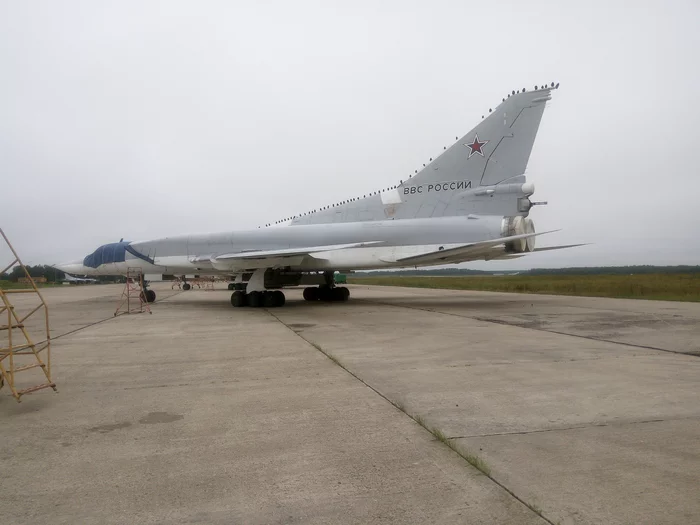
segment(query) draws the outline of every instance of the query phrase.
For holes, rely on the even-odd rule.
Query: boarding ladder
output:
[[[146,289],[144,285],[142,269],[134,266],[127,269],[126,283],[114,314],[115,317],[124,314],[140,313],[147,312],[152,315],[152,312],[146,298]]]
[[[19,403],[23,395],[50,387],[57,392],[56,385],[51,379],[51,363],[50,354],[51,344],[48,307],[30,274],[1,228],[0,234],[12,253],[14,260],[0,272],[1,275],[18,264],[22,268],[26,282],[32,288],[20,289],[4,289],[0,286],[0,388],[6,384],[9,388],[12,395]],[[17,374],[31,370],[39,367],[42,373],[40,383],[30,387],[20,388],[18,379],[24,379],[24,374],[18,378]],[[20,305],[13,305],[10,298],[12,294],[28,294],[30,301],[22,300]],[[38,333],[44,330],[44,339],[35,343],[28,330],[28,325]],[[28,313],[18,313],[19,308],[24,309],[29,308]],[[43,324],[37,314],[43,313]],[[39,304],[34,306],[38,299]]]

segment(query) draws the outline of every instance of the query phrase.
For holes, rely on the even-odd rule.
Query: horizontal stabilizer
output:
[[[314,253],[372,246],[383,243],[385,241],[369,241],[356,243],[340,244],[295,248],[272,250],[260,250],[248,251],[219,255],[213,258],[218,261],[233,259],[252,259],[282,257],[287,257],[308,255]]]
[[[409,257],[398,259],[397,262],[412,264],[422,264],[435,262],[437,264],[444,261],[463,257],[468,258],[476,252],[483,252],[489,249],[509,242],[554,232],[559,230],[553,230],[551,231],[536,233],[528,233],[483,241],[467,244],[453,248],[445,249]]]

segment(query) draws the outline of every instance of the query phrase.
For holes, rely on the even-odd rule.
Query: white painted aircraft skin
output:
[[[130,243],[131,247],[155,263],[150,263],[127,252],[125,261],[100,265],[96,268],[85,266],[82,260],[56,266],[61,270],[77,275],[124,275],[128,268],[141,268],[144,273],[224,275],[265,266],[270,268],[287,267],[294,271],[316,271],[334,269],[364,269],[415,266],[399,263],[398,259],[483,240],[500,238],[502,217],[447,217],[432,219],[413,219],[334,224],[305,225],[222,233],[171,237],[156,240]],[[331,241],[335,245],[350,243],[374,243],[369,246],[330,250],[298,255],[282,255],[277,257],[214,260],[228,254],[245,255],[253,250],[267,249],[280,250],[330,245]]]
[[[419,172],[396,185],[278,221],[255,230],[168,237],[149,241],[112,243],[103,246],[82,260],[56,266],[61,270],[77,275],[125,275],[128,268],[139,268],[145,273],[183,275],[238,275],[253,272],[248,291],[264,290],[264,271],[279,269],[297,274],[354,270],[431,266],[469,261],[520,257],[534,251],[575,246],[535,248],[535,231],[529,213],[534,203],[529,200],[536,188],[524,175],[545,106],[556,84],[549,86],[511,93],[473,129],[440,154]]]

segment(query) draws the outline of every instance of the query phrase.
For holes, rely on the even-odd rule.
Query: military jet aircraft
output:
[[[73,276],[66,273],[65,277],[59,282],[66,283],[73,285],[84,284],[98,283],[97,279],[81,277]]]
[[[80,261],[57,266],[64,272],[83,275],[126,275],[128,268],[140,268],[143,273],[183,275],[228,275],[234,282],[229,285],[232,306],[282,306],[285,301],[283,287],[309,285],[303,293],[305,300],[344,301],[350,296],[347,288],[335,286],[333,276],[335,271],[344,271],[442,265],[477,260],[513,259],[534,252],[575,246],[534,247],[537,234],[528,213],[534,204],[530,199],[536,189],[524,174],[546,103],[559,84],[513,91],[475,127],[414,174],[396,184],[271,223],[255,230],[169,237],[154,240],[105,244]],[[146,296],[155,301],[155,295],[151,290]]]

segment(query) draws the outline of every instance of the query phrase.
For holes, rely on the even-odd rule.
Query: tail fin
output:
[[[468,215],[527,215],[530,207],[528,196],[534,192],[534,185],[526,183],[524,174],[546,103],[551,97],[553,86],[526,92],[512,93],[473,129],[412,177],[396,186],[329,206],[292,218],[292,224],[315,224],[341,222]]]

